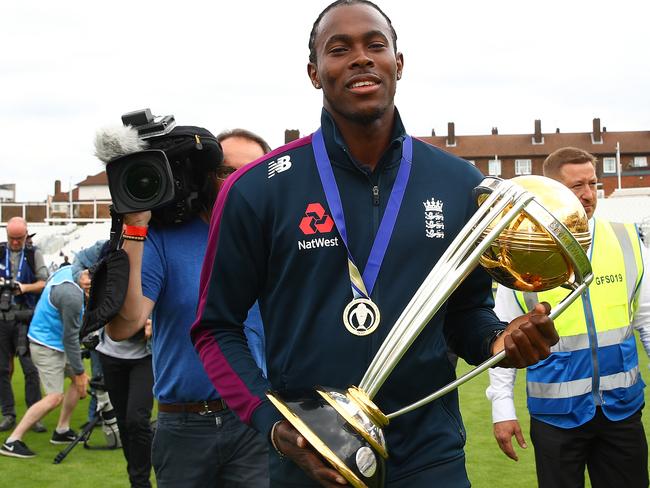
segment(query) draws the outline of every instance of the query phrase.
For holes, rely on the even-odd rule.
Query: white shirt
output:
[[[517,370],[513,368],[504,368],[496,367],[489,370],[490,385],[486,391],[486,396],[492,403],[492,411],[493,423],[517,419],[514,402],[514,386],[516,378]],[[639,332],[640,339],[646,352],[650,358],[650,279],[642,279],[639,295],[638,307],[631,325]],[[500,320],[508,322],[521,315],[522,311],[516,299],[513,291],[499,284],[496,294],[494,310]],[[643,244],[641,244],[641,253],[645,272],[648,272],[648,252]],[[593,218],[589,222],[590,232],[593,232]],[[590,256],[591,247],[588,252]]]

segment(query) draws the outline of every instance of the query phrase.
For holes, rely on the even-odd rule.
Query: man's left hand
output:
[[[548,303],[544,302],[536,305],[532,311],[511,321],[503,333],[493,342],[492,353],[496,354],[505,348],[506,358],[497,365],[501,367],[507,367],[524,368],[534,364],[550,356],[550,348],[560,340],[552,319],[548,316],[551,308]]]
[[[17,281],[14,281],[15,286],[13,292],[15,296],[21,295],[24,293],[23,286],[25,286],[21,283]]]
[[[72,379],[73,387],[77,389],[77,393],[79,394],[79,398],[84,399],[87,395],[87,390],[90,380],[87,374],[84,372],[73,376]]]

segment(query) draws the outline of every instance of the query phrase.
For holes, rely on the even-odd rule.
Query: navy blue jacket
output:
[[[209,241],[202,273],[198,316],[192,330],[192,338],[209,376],[228,405],[244,420],[266,435],[280,415],[265,397],[266,390],[324,385],[342,388],[358,384],[390,328],[446,248],[477,208],[471,191],[482,179],[480,172],[469,163],[418,140],[414,140],[412,169],[395,228],[371,297],[381,310],[382,322],[377,332],[363,338],[348,333],[342,322],[342,312],[352,297],[347,265],[347,251],[335,226],[329,225],[330,212],[318,174],[309,136],[284,146],[237,172],[223,186],[213,212]],[[423,397],[456,378],[447,356],[448,346],[473,365],[487,359],[494,331],[504,329],[492,310],[491,280],[481,268],[473,272],[428,324],[373,400],[387,414]],[[362,273],[397,174],[405,131],[396,114],[392,141],[373,173],[352,159],[330,115],[324,110],[321,120],[324,137],[343,204],[351,253]],[[425,467],[463,457],[465,436],[456,392],[392,421],[386,430],[389,454],[388,477],[395,480]],[[261,376],[246,345],[242,324],[250,307],[258,297],[266,336],[268,380]],[[305,478],[293,463],[283,462],[271,476],[276,479],[301,481]],[[425,203],[442,203],[442,226],[429,227]]]

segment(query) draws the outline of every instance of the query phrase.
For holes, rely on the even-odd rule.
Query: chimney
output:
[[[560,127],[556,128],[556,134],[559,134],[560,132],[560,128],[558,128]]]
[[[431,133],[431,137],[435,137],[436,136],[435,131],[436,130],[432,128]]]
[[[455,132],[455,126],[454,122],[449,122],[448,125],[448,134],[446,144],[448,146],[454,146],[456,145]]]
[[[600,118],[594,118],[593,121],[593,129],[592,138],[594,143],[602,143],[602,138],[600,122]]]
[[[492,127],[491,132],[492,135],[498,135],[498,128],[496,127]]]
[[[55,180],[54,189],[54,195],[61,193],[61,181],[59,180]]]
[[[291,142],[300,138],[300,134],[299,130],[292,130],[289,129],[285,130],[285,144]]]
[[[607,129],[604,125],[602,128],[602,132],[605,133],[607,132]]]
[[[534,124],[534,133],[533,142],[536,144],[541,144],[543,141],[541,127],[541,119],[535,119]]]

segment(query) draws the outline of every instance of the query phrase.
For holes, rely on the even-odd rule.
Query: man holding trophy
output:
[[[472,191],[484,178],[471,164],[407,135],[394,102],[397,81],[401,78],[404,60],[396,47],[397,36],[388,17],[374,4],[365,0],[340,0],[325,8],[314,24],[309,42],[308,76],[315,89],[324,91],[321,127],[316,133],[280,148],[235,174],[224,184],[212,215],[210,239],[203,266],[198,316],[190,333],[207,373],[230,408],[269,439],[272,445],[271,486],[335,486],[348,484],[345,477],[322,460],[316,446],[287,421],[266,396],[268,390],[312,389],[316,384],[342,388],[358,384],[383,342],[424,279],[478,208]],[[547,357],[558,337],[545,305],[505,326],[492,311],[491,278],[481,269],[470,272],[409,347],[374,400],[382,410],[394,411],[455,380],[455,372],[447,357],[448,347],[471,364],[478,364],[505,348],[504,366],[525,367]],[[464,453],[465,436],[456,393],[452,392],[389,423],[385,430],[390,453],[385,473],[388,487],[468,487]],[[249,307],[258,299],[266,333],[268,380],[256,365],[246,344],[242,324]]]

